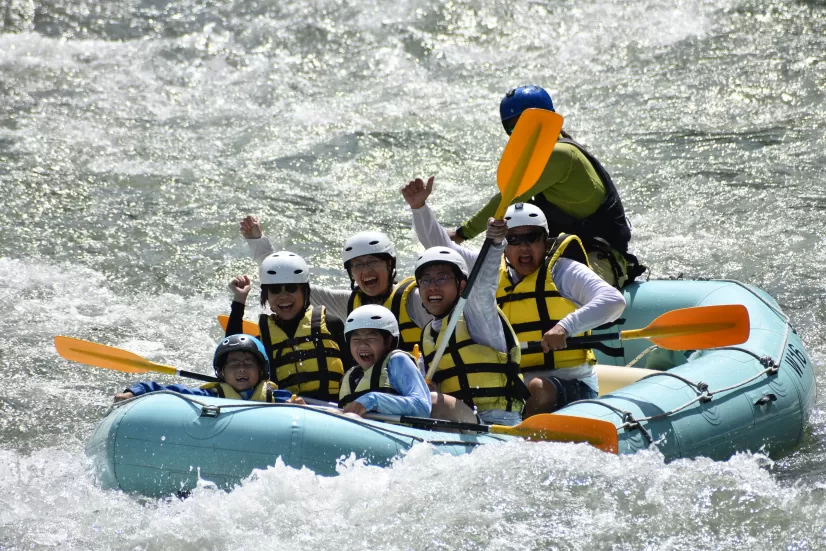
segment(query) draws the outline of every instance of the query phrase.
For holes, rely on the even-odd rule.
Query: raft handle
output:
[[[774,375],[778,373],[780,365],[776,363],[772,357],[768,356],[762,356],[759,360],[762,365],[767,368],[770,368],[769,375]]]
[[[220,410],[220,406],[210,405],[203,405],[201,412],[201,417],[212,417],[214,418],[219,416]]]
[[[753,404],[756,406],[762,406],[768,404],[777,400],[777,396],[773,393],[768,393],[759,399]]]

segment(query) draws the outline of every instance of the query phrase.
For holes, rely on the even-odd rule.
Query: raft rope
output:
[[[755,358],[765,368],[753,376],[741,382],[720,389],[710,390],[706,382],[695,382],[676,374],[665,371],[651,374],[638,380],[641,381],[655,377],[670,377],[679,380],[695,390],[699,394],[695,398],[667,412],[636,419],[632,413],[598,399],[588,399],[576,401],[579,403],[590,403],[602,406],[618,414],[624,423],[617,428],[628,432],[637,429],[644,435],[650,444],[654,444],[653,436],[642,423],[667,417],[675,414],[697,403],[705,403],[711,401],[714,395],[726,392],[744,386],[765,375],[770,376],[778,373],[784,352],[788,343],[789,331],[794,331],[791,325],[789,317],[749,287],[741,282],[734,280],[714,280],[737,284],[747,290],[755,296],[784,321],[785,329],[780,349],[775,359],[770,356],[761,356],[752,351],[742,347],[736,346],[714,348],[713,350],[729,350],[743,352]],[[631,367],[643,357],[653,350],[660,347],[655,345],[646,349],[629,363],[626,367]]]
[[[444,440],[432,440],[382,427],[377,427],[369,423],[347,416],[327,411],[325,407],[303,405],[291,403],[260,403],[215,405],[206,403],[187,395],[180,394],[169,390],[159,390],[150,394],[166,394],[174,396],[194,405],[201,406],[201,417],[218,417],[223,410],[238,408],[254,409],[276,407],[290,407],[307,408],[319,413],[332,416],[338,419],[357,424],[381,434],[392,434],[404,438],[414,440],[421,443],[429,443],[435,445],[479,446],[479,442]],[[106,414],[144,396],[140,395],[113,404]],[[495,439],[504,441],[506,439],[491,436]]]

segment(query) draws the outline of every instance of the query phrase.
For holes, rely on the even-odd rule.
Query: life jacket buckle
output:
[[[210,405],[203,405],[201,412],[201,417],[211,417],[215,418],[219,416],[220,410],[220,406]]]

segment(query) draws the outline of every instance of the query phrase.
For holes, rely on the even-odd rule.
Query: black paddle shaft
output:
[[[179,375],[185,377],[197,380],[208,382],[220,382],[216,377],[195,372],[188,371],[182,370],[177,370]]]
[[[461,297],[466,301],[470,294],[472,287],[492,244],[493,244],[493,240],[489,238],[486,238],[470,273],[464,290]]]
[[[490,433],[490,426],[486,425],[460,422],[450,421],[438,419],[415,417],[411,416],[400,416],[400,422],[411,426],[415,428],[422,428],[431,430],[448,429],[454,429],[472,431],[480,433]]]
[[[604,341],[615,340],[619,340],[621,337],[618,331],[613,333],[608,333],[588,335],[579,337],[571,337],[566,339],[567,349],[573,349],[596,348],[600,349],[599,344]],[[540,341],[521,342],[521,350],[523,354],[539,353],[543,352]]]

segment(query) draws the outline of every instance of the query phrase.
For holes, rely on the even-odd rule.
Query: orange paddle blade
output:
[[[243,333],[253,336],[258,337],[260,336],[260,330],[258,324],[250,321],[244,320],[243,323]],[[229,317],[225,315],[219,315],[218,320],[222,328],[226,331],[227,325],[228,325]]]
[[[149,361],[137,355],[124,350],[88,341],[62,336],[56,336],[54,340],[56,349],[61,356],[69,360],[88,365],[130,373],[143,373],[153,371],[167,372],[159,368],[167,367]],[[170,368],[171,374],[175,374],[175,368]]]
[[[507,434],[521,437],[532,440],[567,442],[583,442],[609,453],[618,453],[618,436],[616,426],[610,422],[594,419],[552,414],[538,414],[530,417],[515,427],[511,427],[496,425],[491,426],[491,433]]]
[[[750,332],[750,322],[747,308],[743,305],[719,305],[687,308],[670,311],[658,317],[646,327],[642,329],[621,332],[621,339],[636,338],[648,338],[660,347],[673,350],[688,350],[712,348],[740,344],[748,340]]]
[[[501,220],[513,199],[529,190],[536,182],[544,170],[562,129],[563,117],[555,112],[539,109],[527,109],[521,115],[501,157],[497,173],[497,183],[503,198],[494,217]]]

